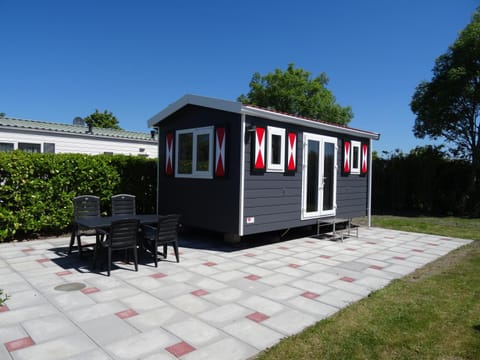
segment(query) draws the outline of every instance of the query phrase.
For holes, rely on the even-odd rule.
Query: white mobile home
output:
[[[76,118],[73,124],[66,124],[0,117],[0,151],[12,151],[17,149],[30,152],[49,153],[69,153],[98,154],[116,154],[135,155],[156,158],[158,150],[156,137],[154,133],[146,133],[85,126],[82,118]]]

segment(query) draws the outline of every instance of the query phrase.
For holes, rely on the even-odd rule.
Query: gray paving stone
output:
[[[181,322],[170,324],[165,327],[168,331],[174,334],[179,338],[191,345],[197,348],[208,343],[219,340],[224,337],[223,333],[216,328],[206,323],[199,320],[192,318],[190,318]]]
[[[126,321],[140,331],[145,332],[153,329],[158,328],[170,323],[175,322],[181,321],[187,318],[187,315],[183,312],[179,310],[172,307],[163,307],[145,312],[136,316],[131,317],[125,320]]]
[[[291,299],[286,302],[294,307],[303,312],[307,312],[314,315],[317,320],[320,320],[327,317],[332,315],[339,310],[338,308],[315,300],[316,299],[309,299],[302,296],[298,296]]]
[[[174,298],[168,299],[167,302],[172,305],[188,313],[193,314],[200,313],[208,310],[216,306],[212,303],[202,299],[200,296],[196,296],[191,294],[185,294]]]
[[[135,310],[136,312],[141,313],[154,309],[164,307],[167,305],[165,302],[147,293],[141,293],[131,296],[120,299],[120,301],[130,308]]]
[[[258,352],[258,350],[234,338],[226,338],[187,354],[182,357],[182,359],[189,360],[238,360],[249,359]]]
[[[305,292],[304,289],[301,289],[294,287],[286,285],[281,285],[268,290],[261,293],[261,295],[270,299],[282,302],[287,299],[297,296]]]
[[[140,332],[133,327],[129,323],[115,315],[108,315],[106,316],[79,323],[82,329],[92,340],[101,345],[106,345],[110,343],[119,341],[135,335]]]
[[[236,303],[230,303],[213,309],[202,313],[197,316],[206,322],[210,323],[217,326],[222,327],[228,324],[239,320],[244,318],[248,315],[252,313],[252,310]]]
[[[117,359],[137,359],[143,357],[177,343],[181,340],[170,333],[162,329],[157,328],[122,340],[105,346],[105,349]]]
[[[235,337],[243,342],[260,350],[262,350],[273,345],[282,339],[284,335],[268,328],[260,324],[248,319],[242,319],[223,328],[225,332]]]
[[[214,291],[204,296],[205,299],[218,305],[222,305],[230,303],[238,300],[246,296],[246,293],[243,291],[232,287],[228,287],[218,290],[219,291]]]
[[[25,321],[21,324],[36,344],[78,332],[78,327],[65,317],[59,314],[56,314],[42,317]]]
[[[38,360],[53,360],[62,359],[77,355],[95,349],[96,345],[86,336],[81,333],[77,333],[65,337],[57,338],[47,342],[31,346],[15,351],[12,353],[15,360],[29,360],[33,359]]]
[[[305,313],[298,310],[289,310],[271,317],[262,322],[262,324],[276,331],[286,335],[291,335],[295,334],[299,332],[305,328],[312,325],[317,322],[316,318],[313,316]],[[292,321],[293,318],[296,321]]]

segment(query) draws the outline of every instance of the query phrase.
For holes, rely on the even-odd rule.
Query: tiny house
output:
[[[180,213],[184,225],[221,232],[231,239],[239,239],[245,235],[317,224],[321,220],[341,218],[348,219],[359,216],[371,215],[371,166],[372,140],[378,140],[380,134],[332,124],[224,100],[193,95],[186,95],[148,120],[148,125],[157,129],[159,145],[158,168],[158,213]]]

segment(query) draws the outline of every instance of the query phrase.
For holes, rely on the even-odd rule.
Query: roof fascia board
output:
[[[261,117],[277,121],[285,122],[300,126],[306,126],[322,130],[345,134],[348,135],[355,135],[370,138],[376,140],[380,139],[380,134],[357,129],[344,127],[332,124],[322,123],[307,119],[295,117],[296,116],[285,114],[280,114],[272,111],[246,106],[242,106],[242,112],[248,115]]]
[[[236,113],[241,113],[242,104],[237,102],[226,100],[195,95],[187,94],[175,102],[167,106],[165,109],[158,113],[148,120],[148,127],[154,127],[168,117],[177,111],[184,107],[188,105],[194,105],[198,106],[211,108],[224,111]]]

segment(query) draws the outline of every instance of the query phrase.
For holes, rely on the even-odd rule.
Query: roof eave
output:
[[[191,94],[187,94],[175,102],[167,106],[165,109],[158,113],[148,120],[148,127],[154,127],[158,125],[158,124],[171,115],[182,108],[188,105],[193,105],[212,108],[229,112],[240,113],[242,108],[242,104],[237,102],[226,100],[195,95]]]
[[[260,116],[272,120],[285,122],[300,126],[308,125],[310,127],[322,130],[331,131],[338,133],[349,135],[355,135],[370,138],[377,141],[380,137],[380,133],[371,132],[327,123],[315,121],[286,114],[281,114],[270,110],[247,106],[243,106],[242,111],[244,114],[254,116]]]

